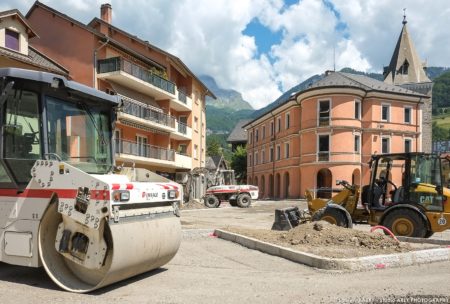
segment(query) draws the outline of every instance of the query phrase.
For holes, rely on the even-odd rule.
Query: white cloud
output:
[[[351,67],[358,70],[380,72],[383,66],[388,64],[401,28],[402,8],[407,6],[408,26],[421,58],[428,59],[429,65],[441,65],[450,66],[450,37],[447,33],[450,17],[447,0],[438,0],[426,2],[422,0],[333,0],[329,2],[316,0],[303,0],[288,6],[281,0],[241,0],[237,1],[221,0],[179,0],[175,1],[157,0],[111,0],[113,11],[113,24],[179,57],[197,74],[207,74],[213,76],[220,86],[237,90],[255,107],[261,107],[277,98],[281,93],[311,76],[333,68],[333,47],[336,51],[336,68]],[[70,0],[66,1],[44,0],[44,3],[84,23],[99,15],[100,5],[105,0]],[[281,42],[272,46],[269,54],[260,54],[254,38],[242,34],[246,27],[256,17],[259,22],[273,31],[282,33]],[[0,9],[18,8],[25,14],[34,2],[33,0],[3,0]],[[335,8],[337,15],[331,10],[329,3]],[[342,29],[342,23],[347,27]]]

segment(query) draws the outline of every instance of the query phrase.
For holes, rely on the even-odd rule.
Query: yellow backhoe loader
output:
[[[399,154],[391,154],[373,155],[370,162],[371,174],[370,184],[363,187],[361,192],[357,185],[351,185],[345,181],[338,181],[344,188],[341,192],[328,200],[318,198],[314,199],[309,191],[305,192],[308,203],[308,210],[301,212],[297,210],[277,211],[274,229],[287,229],[303,222],[311,220],[324,220],[343,227],[351,228],[353,223],[366,222],[373,226],[382,225],[389,229],[396,235],[414,237],[429,237],[434,233],[450,229],[450,190],[446,187],[450,171],[444,168],[449,168],[448,159],[441,159],[437,154],[415,153],[403,153]],[[358,208],[357,203],[361,194],[362,206]],[[392,180],[392,176],[398,176],[397,180]]]

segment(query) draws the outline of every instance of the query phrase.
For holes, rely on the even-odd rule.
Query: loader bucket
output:
[[[56,232],[62,216],[57,212],[56,204],[52,204],[45,214],[39,230],[39,253],[41,261],[47,273],[56,284],[67,291],[82,293],[88,292],[160,267],[170,261],[174,256],[179,248],[181,236],[181,227],[179,218],[174,216],[167,216],[139,221],[123,221],[119,223],[109,222],[104,222],[104,234],[108,249],[103,263],[99,269],[88,269],[68,259],[59,253],[55,247]]]
[[[272,227],[272,230],[284,230],[286,231],[291,229],[299,225],[300,217],[299,207],[288,207],[288,208],[280,209],[276,209],[275,212],[275,220]]]

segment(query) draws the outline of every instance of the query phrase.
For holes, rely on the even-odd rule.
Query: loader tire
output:
[[[246,208],[250,207],[251,203],[251,197],[250,195],[246,193],[241,193],[237,198],[237,205],[241,208]]]
[[[335,225],[342,227],[349,228],[349,226],[347,222],[347,219],[343,212],[337,209],[333,208],[325,208],[327,207],[319,209],[317,212],[314,213],[312,217],[312,221],[316,221],[323,220]]]
[[[400,208],[402,209],[397,209],[387,214],[383,220],[382,225],[389,229],[394,235],[398,236],[417,237],[422,238],[426,237],[428,231],[426,225],[424,221],[416,211],[410,209],[404,208]]]
[[[434,233],[433,231],[428,230],[426,234],[425,233],[425,238],[427,238],[431,237]]]
[[[220,204],[220,202],[218,198],[214,195],[207,195],[206,197],[205,195],[204,202],[205,206],[209,208],[218,208]]]

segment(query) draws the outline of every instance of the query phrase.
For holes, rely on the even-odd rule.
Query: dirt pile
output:
[[[257,229],[249,229],[230,227],[226,230],[236,233],[254,238],[266,242],[278,245],[285,247],[289,247],[299,251],[307,252],[322,256],[337,258],[348,258],[372,255],[396,253],[410,251],[414,249],[421,249],[406,243],[399,243],[390,237],[380,233],[371,233],[335,226],[323,221],[319,221],[300,225],[287,232]]]
[[[206,207],[203,202],[204,201],[198,200],[192,200],[192,201],[185,203],[181,206],[182,211],[183,210],[196,209],[202,209],[206,208]]]

